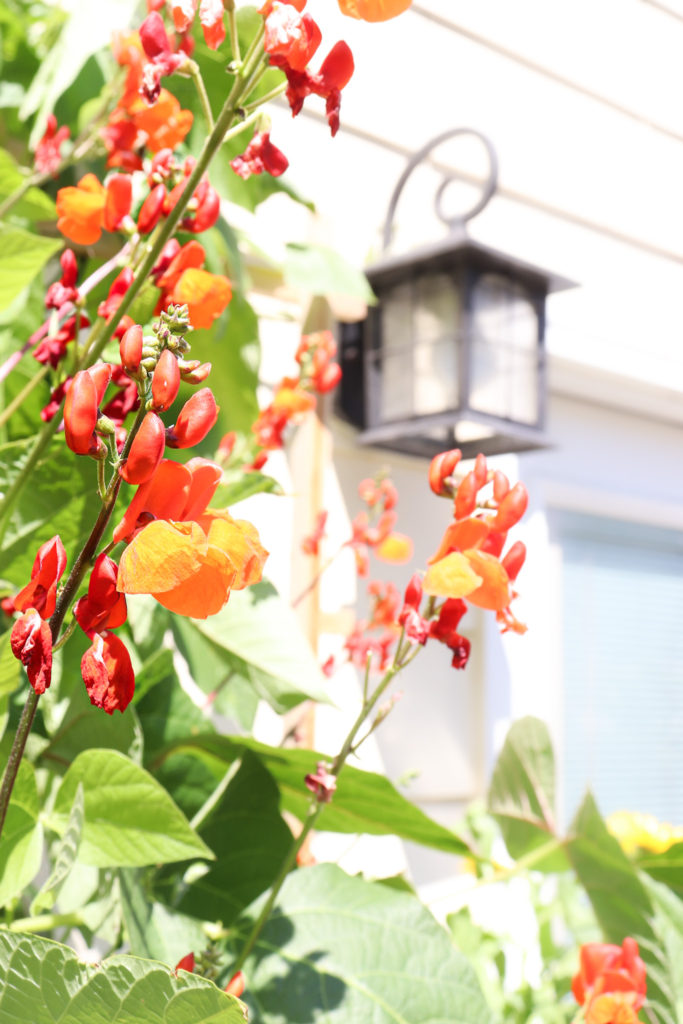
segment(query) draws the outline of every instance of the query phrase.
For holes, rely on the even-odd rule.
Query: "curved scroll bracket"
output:
[[[446,131],[433,138],[413,154],[396,184],[388,207],[383,230],[383,249],[387,249],[391,243],[394,217],[400,196],[407,181],[415,168],[429,155],[432,150],[451,138],[463,135],[472,135],[481,141],[486,151],[489,164],[489,173],[483,187],[481,196],[471,208],[456,216],[447,216],[443,209],[443,201],[445,190],[451,182],[457,179],[457,174],[445,174],[435,196],[435,207],[438,218],[453,232],[464,229],[465,224],[483,210],[495,193],[498,180],[498,158],[492,143],[487,137],[475,129],[461,127]]]

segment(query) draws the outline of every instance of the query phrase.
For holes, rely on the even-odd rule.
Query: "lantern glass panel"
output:
[[[433,413],[454,408],[458,400],[458,342],[461,306],[459,292],[448,274],[425,275],[387,290],[381,297],[382,322],[381,381],[381,420],[388,421]]]
[[[484,274],[474,285],[471,302],[470,407],[474,410],[525,424],[536,424],[539,419],[539,325],[537,312],[527,292],[521,284],[499,274]]]

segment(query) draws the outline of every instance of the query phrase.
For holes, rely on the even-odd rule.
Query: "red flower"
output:
[[[71,249],[65,249],[60,258],[62,269],[62,276],[60,280],[50,285],[46,293],[45,302],[46,309],[60,309],[65,303],[78,301],[79,293],[76,287],[78,268],[75,255]]]
[[[29,681],[37,695],[42,695],[51,683],[52,653],[52,636],[48,623],[42,620],[38,611],[34,608],[29,608],[14,625],[10,637],[11,650],[14,656],[26,667]]]
[[[163,456],[165,445],[165,434],[163,422],[154,411],[149,411],[145,416],[139,429],[133,440],[127,459],[123,462],[119,469],[120,476],[129,484],[141,484],[149,480],[156,470]]]
[[[153,372],[152,381],[152,396],[153,408],[160,412],[169,408],[177,396],[180,384],[180,370],[176,356],[168,349],[164,349]]]
[[[66,568],[67,556],[60,537],[56,535],[38,549],[32,569],[30,582],[17,595],[14,600],[15,608],[20,611],[26,611],[30,608],[35,609],[42,619],[48,620],[55,611],[57,585]]]
[[[607,994],[628,993],[633,994],[632,1007],[636,1012],[644,1002],[646,991],[646,972],[645,965],[639,955],[638,946],[634,938],[626,937],[621,947],[613,944],[591,943],[582,946],[580,950],[580,971],[572,980],[572,991],[578,1003],[582,1005],[598,996]],[[605,1024],[609,1024],[608,1020],[595,1015],[595,1021],[605,1019]]]
[[[94,174],[89,173],[82,177],[76,187],[69,186],[58,190],[56,202],[58,217],[57,228],[70,240],[83,245],[98,242],[104,227],[108,232],[117,230],[130,212],[132,197],[131,181],[127,176],[118,174],[112,177],[105,188]]]
[[[246,180],[253,174],[269,173],[272,177],[278,177],[288,169],[288,161],[284,154],[270,142],[270,132],[256,132],[247,147],[244,153],[231,161],[231,167],[239,176]]]
[[[152,11],[143,22],[140,28],[140,38],[143,49],[150,62],[144,66],[142,73],[141,93],[149,104],[154,104],[159,98],[161,90],[161,78],[171,74],[187,62],[187,57],[184,52],[174,53],[171,46],[161,15],[156,11]]]
[[[318,556],[320,543],[325,535],[325,527],[328,515],[327,511],[323,511],[317,514],[315,525],[312,533],[304,538],[301,543],[301,549],[304,554]]]
[[[225,988],[225,992],[239,998],[242,996],[246,986],[246,982],[244,974],[242,971],[238,971],[230,980]]]
[[[80,626],[89,636],[104,629],[111,629],[119,627],[126,621],[127,616],[126,597],[116,590],[118,567],[116,562],[104,553],[98,556],[90,576],[87,595],[78,600],[74,608],[74,614]]]
[[[70,136],[69,126],[63,126],[58,129],[55,115],[51,112],[47,118],[45,133],[36,146],[34,164],[36,171],[46,174],[54,174],[58,171],[61,161],[61,146]]]
[[[378,22],[387,20],[397,16],[410,7],[412,0],[338,0],[340,9],[345,15],[370,22]]]
[[[201,442],[216,423],[219,409],[216,404],[211,388],[203,388],[194,394],[184,405],[175,424],[166,430],[166,443],[173,448],[183,449],[191,447]]]
[[[199,17],[207,46],[212,49],[217,49],[225,39],[224,10],[223,0],[200,0]]]
[[[183,970],[193,974],[195,967],[195,960],[194,953],[190,952],[180,959],[175,967],[176,975],[179,970]]]
[[[265,19],[264,34],[264,48],[270,59],[270,63],[278,67],[301,71],[305,69],[317,50],[322,40],[322,34],[317,24],[309,14],[300,14],[292,5],[274,0]]]
[[[99,406],[111,376],[111,366],[107,364],[98,364],[86,370],[80,371],[75,375],[67,394],[64,410],[64,425],[66,441],[71,450],[78,454],[87,455],[94,452],[99,444],[95,432]]]
[[[117,709],[123,712],[130,702],[134,693],[135,678],[130,656],[124,644],[115,634],[106,631],[94,635],[92,646],[84,654],[81,661],[81,673],[92,705],[102,708],[106,713],[111,714]]]

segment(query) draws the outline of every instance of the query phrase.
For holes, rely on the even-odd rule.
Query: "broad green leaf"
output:
[[[31,903],[30,912],[32,916],[43,910],[52,908],[61,887],[71,872],[75,863],[82,834],[84,818],[84,803],[83,786],[78,784],[66,830],[56,848],[53,867],[49,876]]]
[[[662,972],[670,983],[670,997],[675,1010],[675,1019],[680,1022],[683,1018],[683,903],[665,886],[645,877],[643,881],[654,910],[652,925],[657,938],[652,954],[659,959],[662,966]]]
[[[320,669],[294,613],[271,584],[264,582],[231,594],[228,604],[217,614],[205,620],[192,620],[196,630],[224,650],[229,657],[227,666],[249,681],[260,698],[267,700],[276,711],[283,712],[307,699],[330,702],[323,688]]]
[[[291,244],[287,245],[287,253],[283,268],[285,284],[303,289],[315,295],[327,296],[333,294],[349,296],[360,299],[369,304],[374,304],[376,299],[364,273],[328,247],[309,244]]]
[[[244,967],[249,984],[244,996],[259,1024],[402,1024],[492,1024],[493,1019],[471,966],[453,947],[445,931],[415,897],[357,877],[351,878],[332,864],[294,871],[286,880],[273,911]],[[235,926],[241,933],[234,947],[239,948],[249,931],[248,921]],[[259,911],[258,903],[248,914],[251,918]]]
[[[55,439],[31,473],[30,486],[25,486],[9,517],[0,558],[0,578],[22,587],[28,581],[38,547],[56,534],[60,535],[66,549],[70,566],[83,541],[92,530],[99,505],[96,487],[96,467],[91,459],[75,456],[61,439]],[[32,439],[0,446],[0,493],[4,493],[22,471],[33,443]]]
[[[0,225],[0,310],[5,309],[15,298],[20,291],[31,283],[50,257],[62,248],[62,240],[38,236],[14,225]]]
[[[10,644],[10,638],[11,630],[9,630],[0,637],[0,698],[9,696],[15,691],[19,683],[21,671],[21,664],[13,655]]]
[[[87,750],[77,757],[63,778],[50,822],[59,832],[64,831],[78,785],[82,782],[85,799],[85,820],[78,859],[101,867],[118,866],[141,866],[158,863],[165,863],[199,857],[213,859],[212,853],[191,828],[185,817],[168,794],[150,774],[116,750]]]
[[[363,771],[347,765],[341,772],[332,802],[324,808],[319,819],[319,829],[329,831],[382,835],[395,834],[404,839],[457,855],[471,855],[471,850],[457,834],[433,821],[397,791],[385,776]],[[207,755],[211,761],[227,765],[249,749],[261,760],[275,780],[281,793],[281,809],[289,811],[301,820],[305,818],[309,802],[309,793],[304,784],[305,775],[314,770],[318,760],[325,760],[324,755],[312,751],[268,746],[247,738],[204,735],[178,743],[178,749],[195,752],[197,756]]]
[[[35,187],[30,187],[21,199],[12,208],[12,213],[30,220],[51,220],[56,218],[56,208],[52,199],[40,189]],[[0,203],[20,188],[25,180],[25,176],[21,172],[10,154],[5,149],[0,149]]]
[[[149,895],[141,884],[138,871],[131,869],[120,869],[118,873],[120,897],[124,923],[131,952],[136,955],[153,958],[173,966],[190,951],[197,953],[206,947],[207,938],[198,920],[184,915],[150,899]]]
[[[173,971],[164,965],[130,956],[115,956],[95,965],[83,964],[71,949],[43,938],[3,931],[0,935],[0,1019],[3,1024],[112,1024],[244,1024],[244,1016],[239,1002],[218,989],[211,981],[183,971],[176,977]]]
[[[679,898],[683,896],[683,842],[675,843],[665,851],[658,853],[643,850],[636,855],[635,862],[637,867],[657,881],[662,882],[675,892]]]
[[[206,920],[220,920],[225,928],[232,923],[238,913],[273,883],[292,844],[293,838],[278,809],[279,793],[273,779],[254,755],[247,753],[243,759],[240,768],[200,832],[202,838],[216,855],[216,860],[207,873],[188,886],[178,906],[181,911]]]
[[[33,765],[24,760],[20,763],[5,821],[0,849],[0,907],[4,906],[12,899],[21,893],[34,877],[40,868],[43,846],[42,828],[38,821],[40,807]]]
[[[646,889],[635,868],[624,853],[616,839],[609,833],[592,796],[587,794],[571,826],[567,847],[569,858],[590,900],[599,923],[607,940],[619,944],[628,936],[634,937],[639,943],[648,972],[648,1005],[658,1024],[676,1024],[670,965],[664,961],[658,938],[653,928],[654,909]]]
[[[543,722],[533,717],[525,717],[511,726],[493,772],[488,795],[489,810],[499,822],[506,845],[511,855],[516,858],[547,845],[556,835],[555,806],[555,766],[553,750],[547,728]],[[534,864],[535,869],[560,870],[566,866],[566,858],[562,850],[556,850],[553,854]]]

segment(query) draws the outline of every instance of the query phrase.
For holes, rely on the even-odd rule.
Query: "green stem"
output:
[[[98,491],[100,498],[103,502],[106,501],[107,488],[105,470],[106,470],[105,463],[105,459],[99,458],[97,464],[97,479]]]
[[[39,182],[41,176],[31,175],[22,182],[13,193],[6,197],[4,201],[0,204],[0,220],[8,213],[10,209],[20,201],[28,191],[32,187]]]
[[[297,855],[315,824],[325,804],[314,798],[309,806],[308,813],[301,832],[294,841],[284,861],[258,917],[254,923],[243,948],[232,969],[235,974],[241,969],[252,950],[272,910],[280,890],[296,861]],[[363,723],[402,666],[396,660],[385,674],[377,688],[368,700],[364,701],[362,708],[333,763],[330,771],[335,777],[339,775],[349,755],[352,751],[355,738]]]
[[[209,130],[212,131],[215,123],[209,97],[198,65],[194,62],[191,63],[190,73],[199,97],[203,111]]]
[[[237,758],[230,766],[220,782],[194,816],[190,822],[191,828],[196,831],[206,819],[223,795],[240,768],[242,763],[241,758]]]
[[[229,37],[233,61],[237,64],[241,63],[240,49],[236,10],[233,6],[227,8]]]
[[[275,87],[255,101],[251,103],[243,105],[242,109],[247,113],[275,99],[284,93],[287,88],[287,81],[283,81],[282,83]]]
[[[49,365],[43,365],[34,376],[27,383],[24,387],[0,413],[0,428],[4,426],[18,408],[22,405],[24,401],[32,392],[44,379],[49,371]]]
[[[11,932],[46,932],[58,927],[80,927],[84,922],[78,911],[60,914],[52,914],[48,913],[32,917],[15,919],[8,927]]]
[[[95,555],[114,508],[121,482],[118,471],[114,476],[105,495],[105,500],[90,535],[75,561],[65,584],[59,593],[54,613],[49,621],[53,644],[57,643],[65,615],[75,596],[86,572]],[[34,717],[39,697],[31,687],[14,739],[0,789],[0,836],[2,831],[14,784]],[[145,415],[145,408],[142,406],[130,431],[121,454],[122,461],[127,457],[132,443]]]

